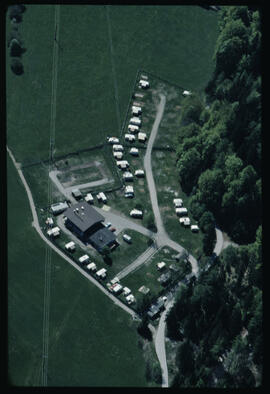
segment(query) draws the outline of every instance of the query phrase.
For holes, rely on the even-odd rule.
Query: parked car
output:
[[[116,230],[116,228],[114,227],[110,227],[110,231],[115,232]]]
[[[109,222],[105,224],[105,227],[109,228],[109,226],[110,228],[112,224]]]

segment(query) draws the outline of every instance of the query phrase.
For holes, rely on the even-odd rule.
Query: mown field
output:
[[[137,344],[138,338],[132,321],[128,314],[117,307],[102,293],[70,265],[52,251],[52,261],[50,311],[48,378],[48,386],[147,386],[144,376],[145,365],[142,353]],[[45,262],[46,246],[31,226],[32,218],[26,194],[12,163],[9,158],[7,164],[8,178],[8,368],[9,380],[13,385],[28,386],[39,386],[41,382],[42,342]]]
[[[56,111],[55,154],[63,154],[94,145],[103,141],[105,136],[119,133],[118,111],[120,115],[120,127],[123,122],[137,70],[141,68],[170,80],[188,89],[202,90],[208,80],[213,68],[212,57],[217,31],[217,15],[199,7],[183,6],[113,6],[61,5],[60,10],[57,82]],[[48,158],[49,141],[52,65],[52,53],[54,38],[54,5],[29,5],[23,17],[23,21],[20,28],[27,51],[23,55],[24,72],[23,76],[15,76],[7,66],[7,81],[8,143],[18,161],[30,161],[41,158]],[[8,21],[7,32],[11,28]]]

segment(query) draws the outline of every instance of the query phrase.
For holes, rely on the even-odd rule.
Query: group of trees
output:
[[[180,341],[176,361],[179,369],[174,381],[174,386],[189,387],[213,386],[224,387],[244,387],[255,386],[255,380],[251,370],[253,363],[260,372],[262,368],[262,313],[261,262],[261,226],[257,229],[256,242],[236,248],[232,246],[227,247],[220,256],[212,264],[208,270],[202,272],[198,279],[194,279],[186,286],[182,285],[176,300],[167,317],[167,334],[171,339]],[[221,378],[214,384],[214,374],[217,369]]]
[[[191,197],[190,207],[203,233],[204,255],[199,263],[206,268],[186,286],[180,289],[177,300],[167,316],[167,336],[179,342],[176,360],[178,370],[172,386],[180,387],[255,387],[254,368],[258,370],[257,379],[262,369],[262,261],[261,242],[262,238],[261,215],[261,133],[260,20],[260,13],[255,7],[243,6],[224,6],[219,14],[220,33],[217,42],[214,57],[216,70],[206,88],[204,99],[195,93],[185,98],[182,108],[179,132],[177,136],[177,165],[181,186]],[[212,254],[215,237],[215,223],[219,223],[241,247],[228,246],[215,260],[206,257]]]
[[[261,36],[259,11],[251,10],[248,6],[236,7],[224,7],[220,13],[220,34],[217,41],[214,57],[216,64],[213,76],[206,88],[206,93],[204,98],[194,94],[186,98],[183,104],[176,150],[177,156],[177,167],[182,188],[191,195],[191,209],[198,221],[205,211],[211,212],[215,218],[237,243],[243,244],[253,241],[258,227],[261,222],[261,89],[260,62],[260,42]],[[211,235],[205,241],[207,251],[211,242]]]
[[[10,55],[12,59],[11,62],[11,69],[15,74],[20,75],[24,72],[23,65],[21,61],[21,56],[26,50],[23,45],[23,41],[18,28],[19,24],[22,20],[22,14],[25,12],[26,8],[23,4],[19,4],[21,5],[16,5],[10,6],[8,10],[9,14],[9,17],[11,21],[11,30],[8,39],[8,45],[10,48]]]

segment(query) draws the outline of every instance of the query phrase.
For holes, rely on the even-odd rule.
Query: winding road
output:
[[[23,184],[26,190],[33,218],[32,226],[34,227],[41,238],[45,242],[59,255],[63,258],[82,274],[85,277],[101,290],[105,294],[117,305],[128,313],[135,319],[139,319],[138,315],[130,308],[126,304],[122,303],[119,299],[102,286],[96,279],[86,272],[71,259],[67,256],[50,241],[46,237],[43,233],[40,227],[33,199],[32,194],[25,179],[20,167],[20,164],[16,162],[14,157],[12,153],[7,146],[7,150],[13,162],[15,167],[17,170]]]
[[[111,212],[111,209],[105,210],[95,207],[97,211],[103,215],[105,219],[114,223],[123,228],[130,228],[154,239],[156,243],[156,247],[169,246],[178,252],[183,253],[185,249],[169,238],[165,230],[158,205],[158,201],[151,163],[151,154],[153,146],[164,111],[166,100],[165,95],[160,95],[160,102],[157,109],[157,114],[151,132],[144,160],[144,165],[154,214],[158,233],[154,233],[144,227],[125,217],[116,213]],[[6,148],[16,168],[26,190],[30,205],[33,217],[33,226],[43,240],[56,252],[103,292],[117,305],[127,312],[135,319],[141,319],[133,310],[123,303],[115,296],[106,289],[94,278],[82,269],[45,237],[40,227],[32,195],[27,183],[21,170],[20,165],[16,161],[8,147]],[[165,318],[168,310],[173,304],[173,299],[167,305],[160,319],[157,331],[150,325],[152,332],[155,332],[155,345],[156,351],[162,370],[162,387],[168,387],[168,375],[164,337],[165,329]],[[135,269],[152,255],[157,249],[153,247],[151,247],[144,252],[144,259],[142,255],[129,266],[131,270]],[[189,255],[189,261],[191,262],[193,274],[198,275],[198,266],[197,262],[193,256]],[[69,190],[59,187],[59,190],[67,197],[76,202],[69,194]],[[130,272],[125,271],[120,273],[123,277]]]

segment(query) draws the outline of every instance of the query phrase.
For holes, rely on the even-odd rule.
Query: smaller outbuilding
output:
[[[139,150],[136,148],[134,147],[130,149],[130,154],[132,154],[134,156],[138,156],[139,154]]]
[[[45,222],[48,227],[52,227],[54,223],[53,219],[50,217],[48,217]]]
[[[131,304],[135,302],[135,297],[131,294],[129,294],[126,298],[128,304]]]
[[[142,211],[137,209],[134,209],[130,211],[130,216],[136,218],[141,218],[143,217],[143,213]]]
[[[60,228],[56,226],[57,227],[52,228],[47,231],[47,234],[51,237],[55,238],[55,237],[59,236],[60,232]]]
[[[198,225],[191,225],[191,231],[194,232],[198,232],[199,230],[199,229]]]
[[[96,272],[97,277],[100,278],[104,279],[106,276],[106,272],[108,271],[104,268],[100,269],[100,270]]]
[[[139,82],[139,86],[145,89],[149,88],[150,86],[149,82],[145,80],[141,79]]]
[[[89,260],[89,256],[86,254],[84,255],[79,258],[79,262],[82,264],[86,264]]]
[[[134,196],[134,190],[133,186],[129,185],[125,187],[125,197],[129,198],[133,198]]]
[[[127,243],[131,243],[132,242],[132,238],[127,234],[123,234],[123,241],[124,239]]]
[[[90,271],[96,271],[96,264],[93,262],[92,262],[88,264],[87,267]]]
[[[125,181],[133,181],[133,175],[132,173],[127,171],[128,172],[124,172],[123,175],[124,182]]]
[[[157,317],[158,317],[160,311],[159,310],[157,306],[153,305],[152,304],[147,313],[147,314],[149,318],[153,320]]]
[[[120,283],[116,283],[111,287],[113,292],[113,293],[117,294],[121,293],[122,289],[123,289],[122,285],[118,284]]]
[[[129,296],[127,295],[131,294],[131,291],[128,287],[124,287],[123,290],[124,297],[125,296]]]
[[[74,251],[75,249],[75,243],[72,241],[68,242],[70,243],[65,244],[65,249],[70,251]]]
[[[67,202],[58,202],[60,203],[56,203],[52,204],[50,209],[53,214],[56,215],[57,215],[63,212],[67,209],[68,209],[69,206],[68,206]]]
[[[138,115],[142,113],[142,110],[140,106],[137,106],[133,105],[132,108],[132,114],[134,115]]]
[[[138,134],[138,141],[143,142],[145,142],[147,138],[147,135],[145,134],[146,133],[140,132]]]
[[[188,217],[181,217],[179,220],[180,223],[185,226],[189,226],[190,224],[190,218]]]
[[[166,266],[165,262],[161,262],[157,263],[157,266],[158,270],[161,270],[165,268]]]
[[[140,177],[144,177],[144,170],[140,169],[139,169],[135,171],[135,176]]]
[[[118,144],[119,143],[119,139],[115,137],[110,137],[109,139],[108,137],[108,142],[111,144]]]
[[[183,207],[179,208],[175,208],[176,213],[178,216],[182,216],[187,214],[188,211],[187,208]]]
[[[73,189],[72,192],[72,194],[76,200],[79,200],[82,196],[82,194],[80,190],[78,189]]]
[[[182,207],[183,203],[183,200],[179,198],[177,198],[173,200],[174,206],[176,208]]]
[[[136,139],[134,134],[125,134],[125,140],[129,142],[132,142],[136,140],[134,139]]]
[[[139,117],[135,117],[135,116],[130,119],[130,124],[137,125],[135,126],[140,126],[141,124],[141,119]]]
[[[184,97],[189,96],[191,95],[191,91],[185,90],[184,90],[182,94]]]
[[[94,202],[94,199],[91,193],[88,193],[85,197],[85,201],[91,204],[95,203]]]
[[[138,126],[133,124],[129,124],[128,126],[128,130],[133,133],[138,132],[139,131],[139,127]]]
[[[107,198],[103,192],[101,192],[97,194],[97,197],[98,201],[102,201],[103,203],[107,203]]]
[[[117,151],[112,153],[114,154],[113,155],[116,160],[121,160],[123,157],[123,152]]]
[[[121,169],[125,169],[129,167],[129,165],[128,161],[124,160],[119,160],[121,161],[116,161],[116,165]]]
[[[122,152],[124,150],[122,145],[120,144],[115,144],[111,147],[114,149],[112,150],[116,152],[117,151],[121,151]]]

